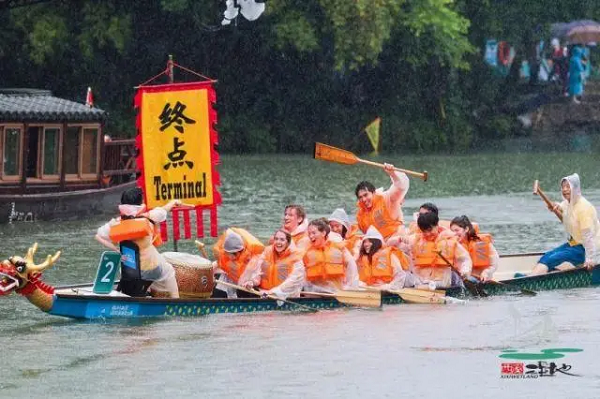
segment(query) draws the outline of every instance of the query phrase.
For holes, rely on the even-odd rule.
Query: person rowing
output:
[[[454,278],[455,274],[452,269],[457,269],[462,279],[468,278],[471,272],[472,264],[468,251],[459,243],[456,237],[442,234],[442,230],[438,225],[438,216],[432,212],[419,215],[417,222],[420,232],[409,237],[414,271],[417,277],[425,284],[433,285],[437,288],[448,288],[462,283]]]
[[[240,279],[239,284],[248,289],[253,289],[258,288],[262,290],[267,294],[271,294],[283,299],[290,297],[298,297],[306,280],[306,274],[302,258],[304,253],[295,247],[290,234],[281,228],[280,230],[276,231],[273,237],[273,244],[266,247],[260,256],[258,261],[247,267]]]
[[[402,235],[405,233],[403,223],[403,215],[401,207],[409,188],[410,183],[406,173],[395,171],[394,166],[386,163],[383,170],[390,176],[392,183],[389,189],[383,192],[376,191],[375,186],[368,181],[363,181],[358,184],[355,189],[355,194],[358,200],[357,205],[358,209],[356,217],[359,228],[365,234],[370,226],[376,227],[386,241],[394,235]]]
[[[360,233],[357,225],[351,225],[348,215],[343,208],[336,208],[329,217],[328,220],[331,231],[328,237],[328,239],[333,241],[344,242],[345,245],[355,257],[357,255],[359,250],[362,236]]]
[[[259,240],[246,230],[241,228],[228,228],[219,238],[217,242],[213,247],[215,262],[213,262],[215,273],[220,273],[219,281],[223,281],[239,285],[240,278],[248,267],[252,267],[258,260],[264,249],[264,245]],[[221,297],[226,296],[230,298],[234,298],[238,296],[244,297],[248,296],[241,291],[236,292],[237,289],[217,283],[212,297]]]
[[[350,252],[343,243],[333,242],[327,239],[330,232],[330,228],[328,222],[324,217],[310,222],[308,228],[308,235],[311,243],[305,254],[303,259],[305,267],[307,281],[304,288],[305,291],[322,292],[334,292],[343,289],[356,289],[359,285],[359,280],[357,266],[355,260]]]
[[[362,240],[357,263],[360,281],[365,285],[373,287],[377,287],[383,290],[397,290],[409,285],[414,284],[414,280],[406,277],[411,273],[407,271],[410,265],[409,259],[401,252],[391,247],[384,246],[383,238],[374,226],[370,226]]]
[[[560,203],[552,203],[549,210],[559,215],[569,237],[567,242],[545,253],[529,275],[539,275],[552,271],[565,262],[577,266],[582,264],[589,269],[600,263],[600,226],[596,209],[587,199],[582,196],[580,179],[578,173],[564,177],[561,181],[561,193],[564,200]]]
[[[132,259],[131,254],[139,258],[140,279],[152,282],[148,289],[152,295],[179,298],[179,293],[174,268],[156,249],[162,242],[156,225],[167,220],[167,213],[177,206],[183,206],[181,200],[172,200],[164,206],[147,210],[143,200],[143,193],[140,187],[134,187],[123,192],[119,209],[120,216],[111,220],[97,229],[95,239],[104,246],[112,250],[123,254],[123,264],[135,269],[137,263],[136,259]],[[128,245],[129,251],[122,246],[128,242],[133,243]],[[121,249],[115,246],[122,242]]]
[[[432,212],[439,216],[439,209],[435,204],[430,202],[426,202],[419,207],[419,211],[414,214],[414,221],[409,224],[408,228],[409,234],[414,234],[419,232],[419,229],[417,223],[418,216],[421,214]],[[438,226],[444,234],[450,234],[450,221],[446,220],[439,220]]]
[[[490,234],[480,233],[478,234],[470,220],[466,215],[455,217],[450,223],[450,229],[458,237],[459,241],[468,251],[470,255],[472,263],[472,275],[481,281],[485,282],[491,280],[495,271],[496,271],[499,263],[499,256],[493,244],[492,238]]]

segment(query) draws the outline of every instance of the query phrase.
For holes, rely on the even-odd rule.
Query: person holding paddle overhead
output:
[[[420,232],[409,237],[414,271],[417,277],[421,279],[423,283],[434,283],[437,288],[447,288],[453,286],[460,285],[459,281],[453,279],[454,274],[447,262],[451,263],[454,269],[458,270],[462,279],[468,278],[472,269],[472,263],[468,252],[458,241],[456,237],[441,234],[441,230],[438,225],[439,218],[434,212],[419,215],[417,222]]]
[[[304,288],[305,291],[326,292],[333,292],[344,289],[358,288],[359,284],[359,277],[356,263],[352,255],[342,242],[333,242],[327,239],[330,232],[330,228],[327,219],[321,218],[310,222],[308,228],[308,234],[311,244],[304,255],[303,261],[305,266],[307,281]]]
[[[357,204],[358,210],[356,218],[359,227],[365,234],[370,226],[376,227],[386,241],[394,235],[403,235],[405,231],[403,224],[403,215],[401,207],[409,188],[410,183],[406,174],[402,172],[396,171],[394,166],[386,163],[383,170],[390,176],[392,183],[389,189],[381,193],[376,190],[373,184],[367,181],[362,181],[356,186],[355,193],[358,200]]]
[[[306,280],[306,275],[304,265],[302,259],[303,253],[295,247],[290,234],[282,229],[275,232],[272,245],[267,246],[260,256],[258,261],[252,265],[248,266],[240,278],[239,283],[243,287],[251,289],[257,287],[269,294],[285,299],[289,297],[299,297],[303,286]]]
[[[565,261],[575,266],[582,264],[589,269],[600,263],[600,225],[595,207],[581,195],[581,187],[579,175],[575,173],[565,177],[561,181],[561,191],[563,199],[562,203],[553,203],[552,206],[548,206],[549,210],[559,215],[569,237],[568,242],[561,245],[544,254],[529,275],[538,275],[553,271]]]
[[[367,286],[378,287],[384,290],[397,290],[405,287],[406,282],[414,283],[413,279],[407,279],[410,260],[401,252],[391,247],[384,247],[383,238],[376,228],[371,225],[368,229],[362,241],[357,262],[360,281]]]
[[[470,255],[472,263],[472,275],[483,282],[491,280],[498,266],[500,258],[493,244],[493,240],[490,234],[481,233],[477,233],[474,226],[466,215],[453,218],[450,224],[450,228],[458,238],[460,243],[467,249]]]
[[[328,237],[330,241],[344,242],[346,247],[352,254],[356,256],[360,248],[360,244],[362,236],[359,232],[357,225],[351,225],[348,215],[343,208],[336,208],[329,217],[328,220],[331,231]]]

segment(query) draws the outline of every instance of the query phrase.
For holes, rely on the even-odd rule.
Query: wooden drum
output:
[[[170,263],[174,268],[178,285],[180,298],[210,298],[214,287],[214,279],[212,261],[199,256],[186,253],[176,252],[164,252],[162,254],[166,261]]]

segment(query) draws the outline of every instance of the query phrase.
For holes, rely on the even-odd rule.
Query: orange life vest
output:
[[[335,243],[327,240],[325,244],[322,248],[316,248],[312,247],[308,248],[303,258],[306,272],[306,276],[309,281],[337,279],[345,275],[344,257],[345,243]]]
[[[475,240],[471,241],[465,245],[470,255],[472,262],[473,270],[479,269],[479,274],[482,270],[491,266],[490,256],[492,251],[491,250],[491,246],[493,242],[493,239],[491,235],[486,233],[478,234],[479,240]]]
[[[458,243],[457,239],[446,237],[439,237],[434,241],[426,240],[420,235],[415,242],[413,247],[414,267],[449,267],[445,260],[436,252],[441,251],[442,255],[451,263],[453,263],[455,256],[456,247]]]
[[[109,238],[115,243],[119,243],[122,241],[130,240],[134,241],[146,237],[152,237],[152,245],[157,246],[162,245],[162,240],[160,235],[151,220],[145,217],[136,217],[129,219],[120,219],[118,223],[110,227]]]
[[[369,226],[375,226],[385,239],[386,239],[393,235],[403,223],[401,220],[393,219],[385,204],[384,196],[380,194],[374,193],[373,196],[372,205],[371,209],[368,209],[359,201],[357,205],[359,209],[357,215],[357,222],[359,227],[365,234]]]
[[[264,249],[264,245],[255,237],[245,229],[233,227],[226,230],[219,238],[217,242],[213,247],[213,254],[219,266],[227,275],[233,281],[237,282],[253,257],[261,254]],[[230,230],[240,235],[244,243],[244,248],[238,256],[232,259],[224,250],[223,246],[226,237]]]
[[[362,240],[362,236],[359,231],[358,225],[354,224],[346,234],[346,238],[345,236],[344,241],[346,247],[349,251],[353,252],[357,245],[358,241]]]
[[[368,255],[363,255],[359,260],[358,265],[359,279],[368,285],[372,285],[378,282],[390,283],[393,278],[393,269],[391,259],[391,254],[394,253],[393,249],[389,247],[378,250],[378,252],[373,255],[371,263],[369,263]]]
[[[260,288],[268,290],[278,286],[284,282],[292,271],[294,264],[298,262],[301,258],[301,253],[296,250],[292,250],[288,247],[282,254],[277,254],[272,245],[266,248],[262,255],[263,263],[259,265],[262,269],[262,275],[260,284]]]

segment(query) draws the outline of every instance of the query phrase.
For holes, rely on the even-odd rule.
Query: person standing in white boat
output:
[[[179,293],[174,269],[155,248],[162,243],[156,225],[167,220],[167,213],[177,206],[190,206],[184,204],[179,200],[173,200],[162,207],[156,207],[147,211],[146,206],[143,202],[143,191],[138,187],[126,190],[122,195],[119,207],[120,217],[113,219],[99,228],[95,237],[96,240],[106,247],[116,252],[120,252],[116,244],[126,240],[134,242],[139,249],[141,279],[153,281],[149,288],[151,293],[158,295],[168,294],[172,298],[179,298]]]
[[[565,177],[561,181],[561,191],[563,199],[562,203],[555,203],[548,209],[553,212],[558,212],[562,217],[562,222],[569,237],[567,242],[545,253],[529,275],[539,275],[553,271],[564,262],[577,266],[582,264],[589,269],[600,263],[600,223],[598,219],[596,208],[586,199],[582,195],[579,175],[575,173]]]

